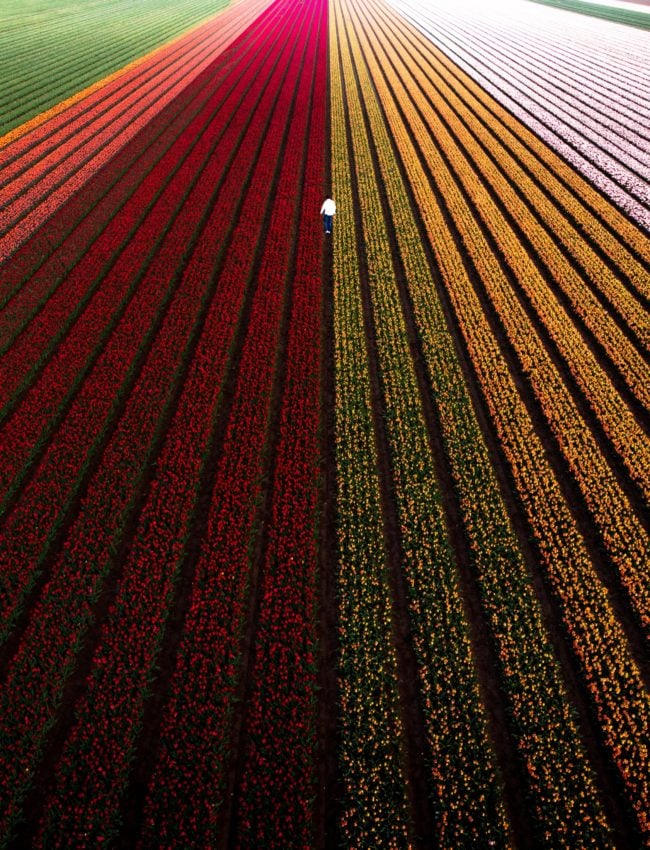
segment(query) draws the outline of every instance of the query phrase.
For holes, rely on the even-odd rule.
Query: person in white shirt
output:
[[[326,234],[330,234],[332,230],[333,220],[336,210],[336,205],[333,199],[327,198],[322,205],[320,213],[323,216],[324,230]]]

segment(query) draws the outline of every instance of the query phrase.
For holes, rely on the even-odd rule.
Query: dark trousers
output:
[[[332,215],[323,214],[324,230],[326,232],[332,232],[333,217]]]

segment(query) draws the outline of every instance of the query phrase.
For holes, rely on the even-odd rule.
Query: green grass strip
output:
[[[637,11],[615,7],[603,6],[581,0],[530,0],[533,2],[599,18],[643,29],[650,29],[650,13],[642,11]]]

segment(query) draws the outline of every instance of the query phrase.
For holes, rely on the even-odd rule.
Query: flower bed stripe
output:
[[[616,6],[607,6],[579,0],[534,0],[536,2],[555,7],[598,17],[645,29],[650,29],[650,16],[647,11],[640,7],[638,11],[628,8],[616,8]]]
[[[105,4],[81,2],[72,6],[45,0],[34,0],[28,6],[8,0],[3,9],[3,30],[0,34],[0,51],[3,56],[3,69],[8,80],[0,89],[0,133],[9,131],[67,98],[72,98],[82,89],[114,72],[119,73],[127,63],[135,65],[143,54],[150,54],[173,41],[178,41],[213,17],[228,4],[227,0],[143,0],[135,5],[125,0],[115,0],[108,9]]]
[[[215,833],[223,827],[223,787],[229,762],[231,722],[238,685],[239,653],[255,579],[250,570],[250,552],[254,547],[257,502],[262,499],[267,443],[276,437],[267,433],[276,369],[275,356],[287,296],[289,247],[295,235],[287,224],[295,220],[299,199],[300,163],[308,126],[309,89],[316,48],[313,6],[284,6],[296,37],[287,79],[280,89],[278,111],[266,137],[241,220],[255,222],[264,190],[277,186],[266,240],[253,229],[232,247],[234,275],[238,259],[256,237],[264,241],[256,276],[257,284],[250,303],[250,315],[233,390],[233,397],[208,483],[211,495],[206,532],[197,556],[190,607],[184,625],[168,704],[162,719],[160,758],[153,773],[145,805],[143,843],[148,846],[156,835],[167,841],[177,835],[182,842],[213,841]],[[286,131],[287,114],[291,127],[280,162],[273,152]],[[207,786],[212,790],[197,807],[195,792]],[[208,729],[209,735],[196,733]]]
[[[408,93],[404,98],[413,117],[409,122],[415,135],[435,138],[446,169],[452,171],[496,247],[490,249],[488,241],[476,260],[485,289],[519,357],[522,370],[532,385],[586,501],[600,528],[603,542],[644,628],[650,627],[650,590],[644,578],[649,549],[648,536],[592,432],[586,425],[577,405],[533,324],[509,279],[509,269],[542,319],[551,341],[555,343],[633,479],[647,495],[650,478],[650,451],[644,431],[609,379],[560,305],[555,302],[539,271],[474,168],[467,152],[472,146],[470,137],[454,139],[443,122],[415,85],[411,74],[405,70],[399,51],[389,46],[386,52],[402,77]],[[532,232],[528,223],[526,233]]]
[[[432,297],[436,287],[429,274],[407,198],[399,181],[397,164],[390,154],[391,143],[377,108],[372,82],[368,79],[365,63],[372,69],[375,87],[381,99],[388,97],[371,48],[385,38],[369,10],[347,4],[351,44],[371,127],[371,131],[395,222],[394,231],[400,244],[410,294],[418,320],[418,330],[424,343],[443,431],[443,437],[457,483],[481,593],[497,643],[502,670],[502,685],[509,701],[508,713],[514,720],[514,732],[530,786],[525,792],[530,809],[537,819],[536,829],[548,839],[553,833],[569,835],[579,805],[579,829],[582,837],[587,830],[605,842],[607,831],[589,772],[583,770],[584,753],[576,742],[577,733],[576,720],[569,717],[567,697],[561,684],[558,670],[516,541],[513,537],[494,480],[489,478],[490,467],[467,396],[463,396],[464,383],[456,362],[440,307]],[[447,818],[440,840],[444,846],[457,846],[460,837],[453,832],[453,815]],[[525,649],[532,641],[539,649],[532,672],[530,653]],[[440,779],[448,786],[450,779],[449,765]],[[490,541],[481,535],[481,529],[490,527]],[[376,324],[378,328],[387,322],[384,312]],[[563,812],[557,800],[566,801],[569,808]],[[518,695],[530,690],[525,700]],[[466,824],[460,834],[468,835]],[[467,792],[462,799],[476,796]]]
[[[320,275],[323,258],[323,243],[320,229],[314,223],[324,192],[327,85],[327,2],[320,2],[315,76],[311,97],[305,171],[298,226],[291,308],[287,332],[286,367],[281,401],[268,536],[262,569],[262,591],[256,628],[255,662],[250,672],[252,687],[244,735],[245,749],[239,792],[238,842],[250,846],[271,846],[284,842],[292,846],[312,846],[316,843],[314,803],[317,778],[317,726],[318,590],[319,579],[316,528],[320,452],[319,448],[322,290]]]
[[[623,238],[626,230],[635,252],[650,253],[650,240],[640,231],[625,221],[609,203],[599,196],[574,172],[562,166],[556,156],[543,145],[535,142],[531,134],[479,88],[474,81],[455,66],[430,42],[416,31],[401,33],[404,44],[417,56],[427,74],[428,84],[449,89],[458,103],[456,111],[480,128],[478,120],[492,131],[524,171],[522,176],[526,183],[533,183],[527,193],[537,195],[540,189],[561,208],[568,221],[550,214],[547,219],[562,242],[585,269],[593,268],[596,276],[587,282],[598,289],[628,326],[634,329],[641,343],[647,343],[647,329],[640,318],[639,296],[646,301],[650,294],[650,283],[646,270],[626,246]],[[596,252],[602,252],[605,261],[612,271],[594,265]],[[573,223],[590,238],[587,245],[569,225]],[[494,149],[489,137],[483,141]],[[549,201],[540,198],[540,203],[545,206]]]
[[[68,273],[101,236],[105,229],[159,163],[189,124],[206,105],[215,112],[228,93],[227,87],[218,88],[226,74],[231,74],[229,86],[235,85],[232,75],[233,63],[242,65],[251,46],[251,27],[247,37],[238,42],[236,63],[233,58],[226,66],[217,63],[211,67],[169,107],[161,111],[145,132],[138,134],[111,165],[105,168],[66,204],[65,216],[57,216],[22,246],[3,270],[0,321],[2,332],[1,354],[17,344],[15,340],[42,309]],[[27,352],[24,338],[17,346],[21,354],[5,372],[3,404],[22,385],[20,380],[34,365]],[[168,158],[157,180],[148,184],[159,187],[175,168],[173,158]],[[138,203],[143,209],[147,208],[147,198],[140,196]],[[39,359],[46,347],[45,340],[39,350]],[[214,100],[214,92],[220,92],[220,99]],[[64,300],[76,305],[68,295]],[[63,327],[56,327],[59,336],[63,331]]]
[[[577,26],[570,25],[573,20],[529,3],[522,7],[523,14],[515,29],[510,20],[490,12],[491,19],[457,8],[452,12],[437,3],[435,19],[431,15],[431,8],[413,0],[400,0],[393,4],[400,9],[488,92],[576,168],[647,231],[650,227],[647,180],[616,158],[616,150],[630,148],[623,138],[616,149],[610,150],[609,143],[599,138],[584,123],[576,123],[579,105],[571,94],[566,115],[557,115],[551,102],[556,85],[549,92],[535,93],[533,89],[544,75],[536,42],[541,33],[542,48],[551,55],[553,70],[563,75],[570,89],[576,61],[580,61],[587,78],[581,91],[603,89],[607,114],[627,106],[647,139],[648,97],[647,77],[641,70],[648,50],[641,33],[628,32],[624,42],[618,43],[616,28],[608,28],[599,22],[582,19]],[[517,85],[512,79],[527,65],[527,76]],[[521,57],[518,62],[511,45],[504,44],[511,36]],[[600,46],[596,64],[592,45],[596,39]],[[640,162],[645,163],[648,156],[641,153]]]
[[[334,234],[334,331],[338,578],[340,659],[338,666],[341,704],[340,715],[341,728],[339,761],[342,780],[339,833],[345,846],[408,845],[409,815],[406,782],[403,769],[404,751],[404,729],[399,707],[396,652],[392,639],[392,609],[383,529],[381,497],[377,465],[377,448],[371,415],[372,403],[362,304],[359,288],[345,285],[358,275],[357,244],[353,211],[354,202],[339,49],[339,21],[333,14],[330,29],[331,120],[332,132],[332,186],[338,205]]]
[[[404,110],[427,166],[426,172],[393,103],[387,99],[382,101],[394,137],[403,139],[402,159],[433,251],[438,262],[462,332],[515,481],[539,551],[546,578],[562,613],[562,624],[570,638],[584,682],[589,689],[603,737],[631,805],[636,811],[640,830],[646,829],[644,747],[649,721],[648,700],[624,633],[612,613],[606,594],[598,578],[530,420],[496,344],[485,315],[460,258],[451,249],[455,242],[446,219],[433,198],[444,198],[454,227],[462,234],[462,243],[480,270],[485,262],[495,275],[494,258],[472,220],[472,213],[431,140],[430,133],[411,110]],[[402,96],[401,80],[395,75],[389,79],[396,96]],[[621,698],[619,683],[625,682],[625,698]],[[392,26],[400,27],[395,18]]]
[[[472,824],[481,824],[482,835],[498,843],[504,840],[505,822],[492,750],[488,740],[486,719],[478,694],[478,686],[453,556],[447,535],[441,495],[430,449],[390,256],[383,246],[389,242],[369,147],[349,53],[357,46],[348,24],[345,43],[339,34],[342,49],[343,83],[349,111],[369,276],[369,286],[380,373],[383,380],[386,427],[394,478],[396,504],[404,553],[402,566],[409,590],[408,606],[417,660],[431,762],[428,766],[430,792],[440,819],[437,837],[443,846],[452,846],[474,834]],[[339,22],[353,12],[350,6],[336,7]],[[459,754],[454,759],[448,756],[455,748]]]
[[[217,185],[221,169],[236,149],[247,113],[241,107],[255,72],[249,69],[234,88],[226,84],[227,98],[220,114],[223,122],[207,122],[224,96],[219,92],[214,103],[208,105],[205,115],[196,117],[176,145],[151,173],[145,182],[69,276],[59,294],[65,312],[80,298],[102,259],[109,265],[90,292],[90,303],[56,349],[54,355],[9,420],[2,434],[3,470],[10,497],[15,498],[15,489],[21,485],[21,472],[34,454],[38,457],[40,447],[65,412],[84,376],[88,373],[123,314],[133,315],[138,306],[129,306],[138,281],[133,279],[132,269],[139,270],[143,257],[147,263],[161,242],[161,221],[170,222],[185,200],[190,186],[198,184],[198,197],[210,198],[212,185]],[[81,445],[87,445],[100,426],[100,410],[111,403],[111,395],[102,395],[102,401],[96,400],[87,415],[92,416],[90,429],[84,432]],[[21,375],[17,360],[12,360],[21,350],[16,344],[3,360],[8,392],[13,388],[10,378]],[[211,182],[199,183],[200,169],[218,142],[217,157],[211,166],[214,177]],[[48,327],[46,310],[38,317],[48,342],[61,311],[54,311]],[[26,338],[36,357],[49,353],[40,339]],[[111,374],[110,382],[118,381],[130,364],[124,360],[120,369]],[[148,275],[148,286],[160,287],[163,283]],[[82,459],[77,447],[71,460],[78,465]],[[195,200],[195,222],[200,217],[201,203]],[[43,409],[52,410],[53,417],[43,421]],[[55,502],[50,504],[44,516],[55,514]],[[122,241],[125,251],[112,257]],[[34,361],[23,349],[22,354],[28,364]],[[82,296],[77,312],[85,304]],[[165,182],[170,175],[174,179],[165,186]],[[19,478],[12,484],[13,474]]]

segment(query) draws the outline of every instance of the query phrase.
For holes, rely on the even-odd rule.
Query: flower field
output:
[[[0,848],[281,848],[646,847],[650,841],[650,664],[649,236],[647,82],[640,70],[650,53],[647,31],[519,0],[511,0],[512,15],[419,0],[247,0],[175,11],[147,0],[140,53],[97,56],[95,79],[79,79],[56,100],[46,82],[30,82],[38,110],[9,127],[0,144]],[[338,202],[332,235],[324,235],[318,209],[328,193]],[[588,39],[599,39],[600,66],[587,59]],[[69,80],[58,45],[50,61]],[[94,13],[78,4],[80,33]],[[43,43],[63,28],[52,14]]]

